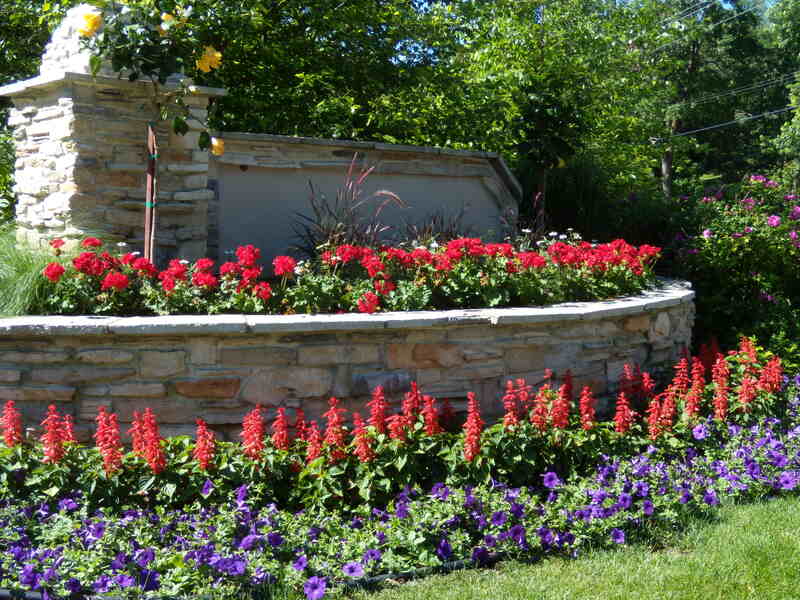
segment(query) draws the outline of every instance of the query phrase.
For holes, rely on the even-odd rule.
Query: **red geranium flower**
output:
[[[56,283],[58,282],[65,271],[64,267],[58,263],[50,263],[43,269],[43,275],[51,281],[51,282]]]
[[[366,292],[358,301],[358,310],[363,313],[373,313],[377,310],[379,303],[379,297],[372,292]]]
[[[195,263],[195,271],[208,271],[214,267],[214,261],[208,258],[199,258]]]
[[[142,258],[136,258],[132,263],[132,267],[141,274],[151,278],[157,274],[157,270],[151,261],[145,258],[141,257]]]
[[[126,274],[114,271],[110,271],[103,280],[101,284],[101,291],[105,291],[109,289],[113,289],[118,291],[122,291],[128,287],[129,283],[129,279]]]
[[[208,289],[212,289],[216,287],[218,283],[217,277],[206,271],[196,271],[192,277],[192,283],[197,287]]]
[[[266,282],[259,282],[254,286],[253,290],[257,297],[261,299],[266,301],[272,296],[272,292],[270,284]]]
[[[277,256],[273,261],[274,272],[276,276],[292,276],[297,263],[295,259],[289,256]]]
[[[64,246],[65,242],[63,239],[59,238],[55,238],[49,242],[50,246],[55,249],[59,249]]]
[[[258,259],[259,259],[261,254],[260,250],[252,245],[250,245],[237,247],[236,254],[240,264],[244,267],[253,267]]]
[[[97,238],[93,237],[87,237],[81,243],[82,248],[93,248],[102,246],[102,241]]]

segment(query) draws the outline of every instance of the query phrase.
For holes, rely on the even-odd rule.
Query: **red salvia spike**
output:
[[[162,448],[158,425],[151,409],[147,407],[144,412],[143,419],[145,441],[144,457],[154,474],[158,474],[166,467],[166,457]]]
[[[252,460],[258,461],[261,457],[264,446],[265,425],[262,415],[262,406],[259,404],[243,418],[243,429],[241,435],[243,439],[243,453]]]
[[[661,412],[662,408],[658,397],[653,397],[650,401],[646,414],[648,427],[648,433],[651,440],[655,440],[661,435]]]
[[[559,389],[555,399],[552,404],[551,411],[551,419],[553,428],[560,429],[566,429],[569,425],[569,418],[570,404],[568,396],[567,384],[563,384]]]
[[[423,414],[425,425],[425,431],[426,435],[431,436],[441,433],[443,430],[439,422],[439,414],[435,404],[436,400],[430,396],[424,396],[423,401]]]
[[[355,453],[359,460],[364,463],[372,461],[375,457],[375,453],[372,447],[368,432],[364,422],[360,414],[356,411],[353,415],[354,429],[354,435]]]
[[[726,360],[722,355],[718,355],[717,359],[712,369],[712,380],[714,384],[714,394],[713,398],[714,416],[718,421],[725,421],[727,415],[729,400],[728,401],[729,385],[729,366]]]
[[[4,406],[2,417],[0,420],[0,428],[2,428],[4,442],[6,446],[13,447],[22,443],[23,439],[23,429],[21,413],[17,410],[13,400],[8,400]]]
[[[388,404],[386,401],[383,388],[379,386],[373,390],[372,400],[367,405],[370,409],[370,416],[367,423],[374,428],[377,433],[387,434],[387,425]]]
[[[582,428],[587,431],[593,428],[595,421],[595,399],[591,389],[589,386],[584,386],[581,392],[579,404],[580,416]]]
[[[344,409],[338,407],[338,399],[332,396],[329,401],[329,410],[323,415],[327,421],[327,425],[324,438],[325,443],[329,449],[330,462],[337,462],[344,459],[346,455],[344,448],[346,444],[346,436],[344,426],[344,421],[342,415]]]
[[[306,460],[308,464],[322,455],[322,449],[323,439],[317,424],[317,420],[312,420],[307,430],[307,437]]]
[[[57,413],[55,405],[50,405],[46,416],[41,424],[44,430],[41,439],[43,445],[44,455],[43,461],[46,463],[58,463],[64,455],[64,435],[63,422],[61,418]]]
[[[633,424],[636,414],[630,407],[628,399],[624,392],[619,392],[618,399],[616,405],[616,410],[614,418],[615,426],[615,430],[619,433],[623,434],[627,432]]]
[[[467,418],[463,428],[465,432],[464,451],[463,453],[465,461],[470,462],[475,459],[480,452],[480,439],[484,423],[481,418],[479,405],[476,397],[473,392],[468,392],[468,409]]]
[[[502,399],[505,411],[503,422],[504,430],[509,431],[517,427],[519,423],[517,399],[517,394],[512,380],[508,380],[506,386],[506,392]]]
[[[303,441],[307,440],[307,425],[305,420],[305,416],[304,412],[302,408],[297,408],[295,411],[295,421],[294,426],[296,438]]]
[[[534,404],[530,419],[532,424],[540,431],[544,431],[548,428],[549,402],[550,386],[547,383],[538,390],[534,400]]]
[[[290,444],[288,429],[289,425],[286,415],[286,409],[280,406],[277,410],[277,415],[272,427],[273,432],[272,439],[273,446],[277,449],[282,450],[289,450]]]
[[[196,419],[197,428],[196,433],[196,440],[193,452],[193,456],[202,471],[207,471],[213,462],[215,451],[214,432],[208,428],[206,423],[201,419]]]

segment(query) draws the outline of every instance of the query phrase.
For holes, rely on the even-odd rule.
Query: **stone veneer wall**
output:
[[[83,15],[96,9],[83,4],[70,10],[48,44],[38,77],[0,88],[0,96],[10,97],[13,103],[9,119],[16,147],[15,192],[17,196],[16,221],[19,237],[39,246],[56,237],[76,238],[95,234],[107,241],[125,241],[141,247],[143,238],[147,125],[153,121],[159,143],[159,205],[156,244],[161,259],[177,255],[191,260],[205,255],[208,230],[208,202],[215,194],[207,189],[208,153],[199,150],[197,144],[210,97],[224,94],[224,90],[190,86],[191,94],[185,99],[193,117],[189,122],[190,132],[184,136],[172,134],[169,122],[160,121],[156,102],[164,102],[164,93],[174,90],[177,79],[156,91],[151,83],[117,78],[106,66],[95,79],[89,73],[89,54],[80,48],[78,29],[83,23]]]
[[[194,433],[194,419],[202,415],[224,438],[237,439],[243,415],[257,403],[270,407],[302,407],[310,418],[319,418],[331,394],[339,397],[347,408],[361,408],[374,387],[382,384],[396,400],[415,379],[425,394],[453,400],[456,410],[463,410],[467,391],[475,391],[488,419],[502,413],[500,399],[506,379],[524,377],[531,385],[541,383],[545,367],[561,375],[569,367],[575,376],[577,386],[589,385],[600,395],[613,392],[625,362],[635,362],[652,371],[667,371],[690,343],[694,315],[693,292],[682,283],[671,283],[663,288],[629,299],[548,307],[374,314],[276,316],[66,317],[27,317],[0,320],[0,401],[16,400],[28,425],[39,424],[50,402],[76,418],[79,434],[87,438],[100,405],[118,413],[123,424],[130,421],[133,411],[153,407],[165,435]]]

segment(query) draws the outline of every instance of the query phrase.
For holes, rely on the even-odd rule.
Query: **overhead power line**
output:
[[[733,15],[721,20],[711,24],[708,28],[708,32],[712,30],[718,26],[740,17],[743,15],[756,10],[756,6],[749,8],[745,9]],[[653,55],[654,54],[664,49],[674,45],[684,40],[678,39],[671,42],[666,43],[652,51]]]
[[[670,105],[674,107],[688,105],[697,105],[715,101],[721,98],[731,96],[736,96],[761,90],[781,85],[787,85],[798,80],[798,76],[799,72],[787,74],[774,78],[731,89],[724,92],[702,96],[696,99],[692,99]]]
[[[664,19],[659,23],[664,24],[671,21],[681,20],[696,13],[715,2],[712,0],[702,0],[687,8],[682,10],[670,17]]]
[[[720,123],[697,129],[673,134],[667,138],[651,138],[652,143],[659,143],[664,142],[671,138],[692,135],[699,133],[745,122],[755,120],[766,117],[790,111],[796,110],[798,106],[788,106],[783,108],[774,110],[729,121]]]

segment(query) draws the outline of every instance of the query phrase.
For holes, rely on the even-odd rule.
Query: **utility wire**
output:
[[[671,107],[675,107],[687,105],[697,105],[712,102],[718,99],[729,96],[736,96],[780,85],[787,85],[798,80],[798,73],[791,73],[785,75],[755,83],[750,84],[729,90],[720,93],[703,96],[693,100],[688,100],[678,103],[672,104]]]
[[[756,10],[756,7],[754,6],[721,20],[711,24],[706,31],[710,31],[720,25],[728,22],[750,12]],[[684,40],[678,39],[667,43],[659,47],[652,51],[653,55],[654,54],[664,49],[674,45]]]
[[[700,0],[700,1],[689,7],[680,11],[674,15],[666,18],[661,21],[660,24],[666,23],[670,21],[679,20],[698,12],[714,2],[709,0]]]
[[[651,138],[652,143],[659,143],[671,138],[691,135],[728,126],[762,118],[773,115],[795,110],[799,107],[796,106],[788,106],[783,108],[765,112],[763,113],[729,121],[689,131],[673,134],[667,138]]]

